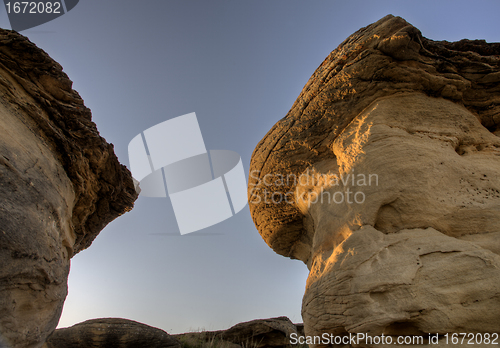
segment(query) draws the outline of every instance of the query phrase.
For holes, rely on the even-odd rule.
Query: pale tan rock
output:
[[[466,40],[455,43],[436,42],[423,38],[419,31],[400,18],[388,16],[378,22],[358,31],[332,52],[312,76],[287,116],[276,124],[256,148],[252,157],[249,186],[250,209],[255,223],[265,241],[279,254],[304,261],[310,270],[302,307],[306,335],[361,333],[393,335],[422,335],[460,332],[489,333],[500,331],[500,137],[500,86],[496,80],[500,67],[500,45]]]
[[[76,91],[71,89],[72,83],[62,71],[61,66],[24,37],[12,31],[0,30],[0,343],[12,348],[39,347],[56,327],[67,292],[67,279],[71,257],[88,246],[107,223],[132,208],[136,195],[129,170],[120,165],[113,151],[113,147],[100,137],[95,125],[91,120],[91,114]]]

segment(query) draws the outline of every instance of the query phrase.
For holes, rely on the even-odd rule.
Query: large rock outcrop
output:
[[[95,125],[91,120],[91,113],[77,92],[72,89],[72,83],[58,64],[26,38],[13,31],[0,30],[0,284],[0,343],[12,348],[39,347],[56,327],[67,292],[67,279],[71,257],[89,246],[103,227],[119,215],[131,209],[137,196],[129,171],[119,163],[110,144],[100,137]]]
[[[54,331],[42,348],[144,348],[181,348],[181,345],[177,339],[160,329],[130,320],[117,318],[103,318],[90,320],[80,323],[68,328],[59,329]]]
[[[242,348],[246,347],[259,348],[290,348],[290,336],[294,334],[303,335],[301,324],[295,325],[286,317],[277,317],[279,318],[259,319],[237,324],[226,330],[193,332],[181,334],[171,335],[160,329],[126,319],[112,318],[92,319],[68,328],[58,329],[48,338],[42,348],[148,348],[186,347],[209,348],[215,347],[222,348]]]
[[[401,18],[390,15],[352,35],[330,54],[315,72],[286,116],[273,127],[257,146],[251,160],[249,187],[250,210],[255,224],[266,243],[281,255],[302,260],[310,270],[302,306],[302,312],[306,335],[363,333],[373,335],[420,335],[462,332],[483,333],[500,332],[500,44],[481,41],[438,42],[424,38],[418,30]]]
[[[302,334],[301,330],[286,317],[276,317],[278,318],[260,319],[254,320],[237,324],[226,330],[197,332],[174,335],[184,345],[190,347],[211,348],[209,347],[230,348],[243,348],[247,347],[258,348],[288,348],[293,346],[290,343],[290,337],[295,334],[297,336]]]

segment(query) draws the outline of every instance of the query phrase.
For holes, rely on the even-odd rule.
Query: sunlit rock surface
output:
[[[0,343],[12,348],[39,347],[56,327],[67,292],[67,279],[71,257],[89,246],[103,227],[118,216],[131,209],[137,197],[129,171],[119,163],[110,144],[100,137],[95,125],[91,120],[91,114],[76,91],[72,90],[72,83],[62,71],[62,67],[26,38],[12,31],[0,30],[0,322]]]
[[[418,30],[399,17],[388,16],[353,34],[331,53],[315,72],[286,116],[273,127],[257,146],[252,156],[249,185],[250,210],[257,228],[268,245],[281,255],[302,260],[310,270],[302,307],[306,335],[365,333],[373,335],[421,335],[460,332],[488,333],[500,331],[500,46],[482,41],[437,42],[424,38]]]

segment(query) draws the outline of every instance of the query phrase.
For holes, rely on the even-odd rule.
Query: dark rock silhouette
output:
[[[130,320],[115,318],[104,318],[89,320],[75,325],[71,327],[56,330],[48,339],[42,348],[149,348],[180,348],[181,346],[178,340],[164,331],[147,325]]]
[[[237,324],[226,330],[197,332],[175,335],[173,335],[188,346],[205,347],[236,348],[252,347],[255,348],[286,348],[291,347],[290,342],[290,336],[293,334],[298,334],[297,326],[290,321],[287,317],[278,317],[267,319],[258,319]]]
[[[71,327],[57,330],[48,338],[43,348],[133,348],[137,347],[146,348],[188,347],[209,348],[215,347],[222,348],[244,348],[248,347],[259,348],[290,348],[290,336],[297,333],[297,327],[286,317],[259,319],[237,324],[226,330],[194,332],[174,335],[170,335],[159,329],[130,320],[114,318],[108,318],[89,320]],[[302,327],[299,323],[299,332]]]

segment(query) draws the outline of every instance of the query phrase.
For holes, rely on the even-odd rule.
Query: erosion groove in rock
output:
[[[118,216],[131,209],[137,196],[129,171],[119,163],[113,151],[113,146],[100,136],[95,125],[91,120],[91,114],[76,91],[72,90],[72,83],[56,62],[22,35],[12,31],[0,29],[0,264],[0,340],[12,348],[39,347],[56,327],[67,292],[67,281],[70,259],[73,255],[89,246],[103,227]]]
[[[455,43],[433,41],[423,37],[420,31],[401,18],[390,15],[352,35],[330,54],[312,76],[287,115],[274,126],[255,148],[251,161],[249,187],[250,210],[256,226],[266,243],[281,255],[302,260],[310,270],[302,306],[305,335],[364,333],[392,335],[419,335],[467,332],[482,333],[500,332],[500,162],[500,44],[474,40],[463,40]]]
[[[180,342],[172,336],[160,329],[130,320],[117,318],[103,318],[90,320],[75,325],[71,327],[56,330],[47,340],[42,348],[148,348],[181,348]]]

